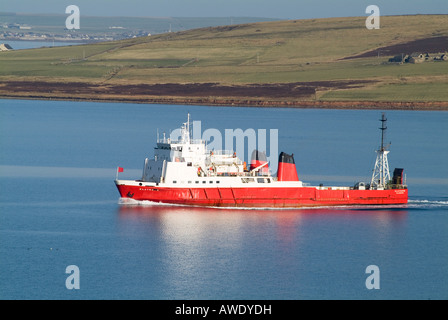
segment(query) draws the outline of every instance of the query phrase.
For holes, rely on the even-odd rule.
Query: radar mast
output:
[[[384,189],[389,181],[391,180],[388,162],[387,155],[390,151],[386,150],[390,145],[384,145],[385,132],[387,129],[386,122],[388,121],[383,112],[381,120],[382,124],[380,129],[381,131],[381,145],[379,149],[380,150],[376,150],[377,155],[375,164],[370,185],[371,185],[371,189]]]

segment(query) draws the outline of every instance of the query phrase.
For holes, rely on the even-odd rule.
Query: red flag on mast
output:
[[[123,172],[125,170],[121,167],[117,167],[116,176],[116,180],[118,180],[118,174],[119,172]]]

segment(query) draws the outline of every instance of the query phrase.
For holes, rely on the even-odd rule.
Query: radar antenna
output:
[[[388,162],[387,155],[390,151],[387,150],[390,144],[385,146],[384,143],[385,132],[387,129],[386,122],[388,121],[383,112],[381,120],[382,124],[381,129],[381,145],[379,150],[376,150],[377,156],[374,168],[370,185],[372,189],[384,189],[389,181],[391,180]]]
[[[184,143],[191,143],[191,137],[190,118],[190,113],[188,113],[187,116],[187,122],[185,123],[183,123],[183,125],[181,129],[182,140],[180,140]]]

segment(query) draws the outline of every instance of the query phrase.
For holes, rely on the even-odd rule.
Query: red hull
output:
[[[408,189],[371,190],[339,190],[310,187],[293,188],[289,187],[261,188],[179,188],[132,186],[128,185],[117,185],[121,197],[164,203],[201,206],[230,207],[301,207],[324,206],[359,205],[385,205],[406,204],[408,200]]]

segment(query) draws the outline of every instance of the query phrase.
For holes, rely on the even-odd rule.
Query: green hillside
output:
[[[368,30],[365,26],[366,17],[276,21],[197,29],[120,41],[67,47],[46,48],[4,52],[0,52],[0,82],[17,81],[83,82],[100,85],[175,84],[210,83],[225,86],[247,86],[253,84],[278,84],[297,83],[301,86],[312,86],[316,94],[302,99],[329,101],[448,101],[448,61],[428,61],[418,64],[406,63],[402,64],[388,63],[388,59],[396,54],[410,54],[418,51],[438,57],[448,49],[448,15],[382,16],[380,30]],[[354,81],[350,86],[330,85],[349,80]]]

